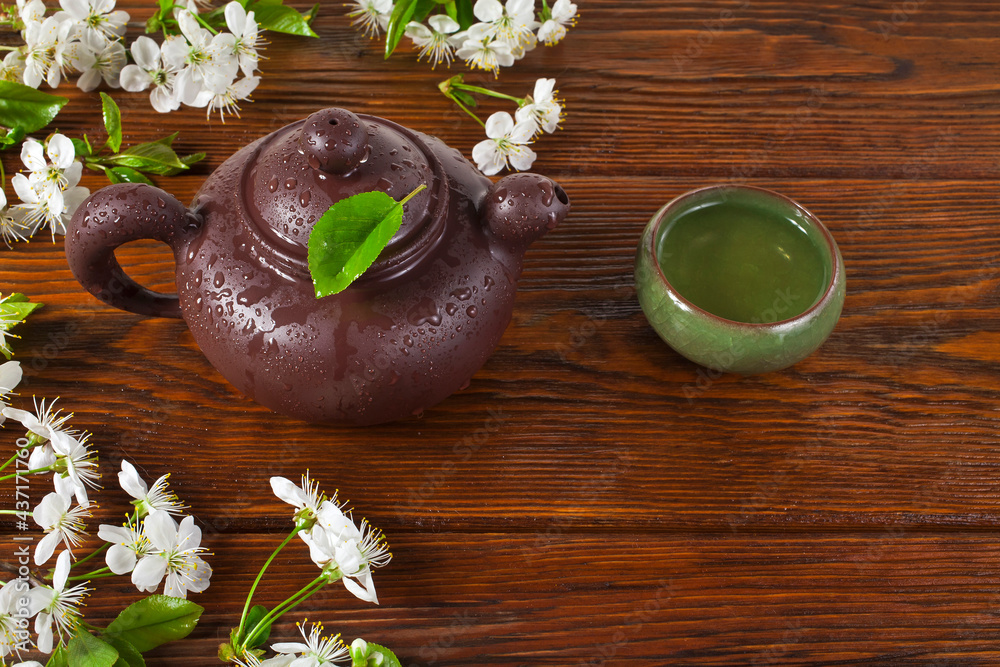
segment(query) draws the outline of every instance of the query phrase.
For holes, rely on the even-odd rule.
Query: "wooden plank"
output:
[[[991,664],[1000,659],[997,575],[998,544],[991,535],[910,532],[663,535],[571,532],[558,524],[541,524],[521,534],[416,533],[407,531],[389,534],[395,560],[374,575],[381,605],[363,604],[337,583],[276,627],[272,641],[293,640],[296,620],[322,621],[328,632],[341,632],[348,643],[358,635],[393,648],[406,666],[524,665],[801,664]],[[207,609],[192,638],[151,652],[149,663],[164,667],[208,663],[235,623],[254,568],[282,538],[278,534],[208,535],[205,541],[214,551],[212,585],[206,593],[190,597]],[[304,546],[297,543],[281,556],[262,586],[259,601],[276,604],[314,576],[316,569],[307,559]],[[126,580],[111,579],[88,602],[86,617],[98,624],[138,594]]]

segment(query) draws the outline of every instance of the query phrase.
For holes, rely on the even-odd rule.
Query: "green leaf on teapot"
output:
[[[120,148],[123,138],[122,134],[121,115],[119,107],[110,96],[103,92],[101,92],[103,118],[108,137],[105,145],[113,152],[117,152]]]
[[[403,205],[427,186],[422,185],[398,202],[385,193],[377,191],[357,194],[336,203],[316,222],[308,241],[308,264],[317,299],[341,292],[368,269],[402,225]]]

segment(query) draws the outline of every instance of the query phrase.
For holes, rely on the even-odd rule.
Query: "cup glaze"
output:
[[[703,188],[686,193],[668,203],[656,213],[646,227],[638,244],[635,263],[635,281],[640,304],[648,320],[661,338],[676,351],[690,360],[714,370],[747,374],[758,374],[787,368],[812,354],[828,338],[840,316],[846,292],[845,270],[841,254],[831,234],[815,216],[791,199],[771,191],[751,186],[722,185]],[[733,205],[750,205],[786,219],[794,219],[816,245],[829,278],[820,297],[801,314],[779,321],[760,323],[734,321],[714,314],[695,305],[676,290],[666,278],[657,257],[657,247],[670,222],[696,207],[723,202]]]

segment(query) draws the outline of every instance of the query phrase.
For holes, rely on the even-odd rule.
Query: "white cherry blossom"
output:
[[[562,107],[555,95],[555,79],[540,78],[536,82],[533,93],[530,97],[528,103],[517,110],[515,117],[517,122],[529,122],[533,124],[533,135],[543,132],[552,133],[558,128],[562,113]]]
[[[41,566],[50,559],[58,543],[64,544],[67,556],[72,556],[72,548],[81,544],[81,536],[85,534],[86,525],[84,519],[91,516],[89,509],[83,506],[72,507],[73,489],[72,484],[57,474],[53,479],[56,490],[46,495],[33,512],[33,519],[47,533],[36,545],[34,556],[35,564]]]
[[[351,658],[349,649],[340,639],[340,634],[323,638],[323,624],[315,623],[308,631],[304,622],[298,626],[304,642],[284,642],[271,645],[271,649],[280,655],[261,663],[263,667],[274,667],[288,665],[295,665],[295,667],[327,667],[339,664],[349,665]]]
[[[480,142],[473,148],[472,155],[479,169],[486,175],[495,175],[508,166],[508,163],[516,169],[522,171],[530,168],[536,157],[535,152],[526,145],[534,133],[534,123],[527,121],[515,122],[508,112],[496,112],[490,116],[486,123],[485,128],[488,139]]]
[[[259,39],[259,29],[253,11],[247,12],[239,2],[232,1],[225,6],[225,14],[227,26],[235,38],[234,49],[234,54],[238,59],[240,69],[246,77],[252,76],[257,69],[259,58],[258,47],[263,44]]]
[[[198,97],[192,106],[206,106],[206,116],[210,117],[213,112],[218,110],[220,119],[224,124],[226,114],[234,115],[238,117],[240,109],[239,102],[249,100],[253,92],[259,84],[261,78],[257,76],[246,76],[234,82],[221,92],[209,93],[202,105],[204,95]]]
[[[453,58],[455,33],[459,30],[460,26],[455,20],[445,14],[438,14],[428,18],[429,28],[422,23],[412,22],[408,24],[405,33],[420,49],[418,56],[418,60],[424,57],[429,59],[433,68],[442,61],[449,66]]]
[[[82,37],[90,35],[104,42],[115,41],[125,34],[126,25],[130,18],[128,13],[122,10],[115,10],[115,0],[60,0],[59,4],[63,10],[55,15],[63,20],[70,20],[79,27]]]
[[[165,578],[163,594],[168,596],[186,598],[188,591],[201,592],[209,587],[212,568],[199,556],[207,551],[200,546],[201,531],[194,523],[194,517],[186,516],[179,526],[167,512],[156,512],[147,516],[144,521],[145,534],[152,546],[149,552],[139,560],[132,572],[132,581],[140,591],[153,592]]]
[[[236,39],[234,35],[223,31],[214,36],[202,27],[188,10],[178,10],[176,17],[184,37],[183,41],[175,39],[165,41],[161,49],[162,58],[171,68],[180,70],[174,83],[174,93],[182,103],[194,106],[205,106],[209,99],[203,95],[206,91],[214,95],[222,92],[231,85],[239,70],[239,60],[233,55]]]
[[[551,17],[542,24],[537,33],[537,39],[549,46],[555,45],[564,38],[567,32],[567,26],[574,26],[578,6],[569,0],[556,0],[551,9]]]
[[[515,59],[509,44],[502,40],[492,38],[490,25],[483,23],[474,24],[467,32],[465,40],[456,53],[457,57],[463,59],[471,68],[491,71],[498,77],[499,68],[512,65]]]
[[[54,452],[55,460],[54,468],[70,483],[79,505],[86,508],[89,504],[87,487],[99,488],[98,458],[96,450],[91,449],[86,442],[91,435],[87,432],[78,438],[65,432],[58,431],[53,433],[51,444]]]
[[[7,581],[0,590],[0,661],[5,656],[15,652],[20,641],[18,635],[27,631],[19,628],[19,623],[22,616],[19,612],[19,600],[27,591],[26,584],[22,581]]]
[[[23,372],[19,361],[8,361],[0,365],[0,406],[5,407],[8,405],[4,403],[20,382],[23,376]],[[0,346],[3,346],[3,338],[6,332],[0,327]],[[5,421],[5,417],[0,411],[0,425]]]
[[[136,527],[130,520],[123,526],[116,526],[104,524],[100,525],[98,535],[101,539],[112,544],[106,555],[106,562],[111,571],[118,575],[124,575],[132,572],[139,560],[151,552],[153,548],[151,543],[145,534],[143,525]]]
[[[164,61],[160,45],[147,36],[138,36],[130,48],[135,64],[126,65],[121,71],[120,82],[123,88],[130,92],[141,92],[153,85],[153,90],[150,95],[150,102],[154,109],[161,113],[167,113],[178,108],[180,103],[174,93],[174,84],[180,68]],[[183,37],[176,36],[167,39],[165,44],[174,41],[185,42]]]
[[[163,511],[173,515],[181,515],[186,508],[180,501],[175,493],[168,488],[169,473],[161,476],[153,484],[151,489],[141,477],[135,467],[129,462],[123,459],[121,463],[121,470],[118,474],[119,485],[134,499],[132,503],[136,508],[139,518],[143,518],[147,515],[159,511]]]
[[[537,25],[534,16],[534,0],[507,0],[506,5],[502,5],[498,0],[477,0],[472,11],[478,20],[487,25],[485,34],[488,38],[503,41],[513,49],[527,42],[535,40],[533,31]]]
[[[346,14],[353,19],[352,24],[356,26],[367,36],[374,38],[378,36],[381,29],[386,29],[393,7],[393,0],[353,0],[347,5],[354,8]]]
[[[32,187],[41,192],[62,191],[79,182],[82,171],[82,164],[75,160],[75,149],[70,139],[64,135],[57,133],[51,136],[44,146],[33,138],[26,139],[22,145],[21,156],[22,162],[29,171],[28,180]]]
[[[25,61],[24,54],[19,50],[9,52],[4,56],[0,70],[0,80],[17,83],[22,83],[23,81],[25,66]]]
[[[371,571],[388,563],[392,558],[381,532],[371,526],[363,518],[360,527],[335,504],[328,501],[321,506],[320,521],[308,534],[301,534],[310,550],[310,558],[334,581],[340,579],[351,593],[362,600],[378,603]]]
[[[35,627],[38,649],[44,653],[51,653],[54,646],[53,626],[62,644],[74,634],[81,615],[78,608],[90,590],[82,584],[66,588],[71,565],[69,552],[62,552],[58,557],[51,587],[46,585],[35,587],[29,592],[29,614],[35,615]]]
[[[102,79],[109,87],[116,89],[120,87],[120,74],[127,62],[126,49],[120,41],[105,41],[91,34],[86,34],[82,41],[85,46],[90,49],[94,57],[94,62],[84,70],[77,82],[77,86],[85,92],[89,92],[97,88]]]

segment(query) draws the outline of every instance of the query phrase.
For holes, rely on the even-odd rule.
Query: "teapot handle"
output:
[[[122,183],[105,187],[92,195],[78,208],[67,228],[65,250],[71,271],[88,292],[111,306],[141,315],[182,318],[178,295],[154,292],[138,284],[123,271],[114,254],[117,248],[127,242],[143,239],[156,239],[171,246],[176,259],[185,248],[202,221],[175,198],[164,191],[146,184]]]

